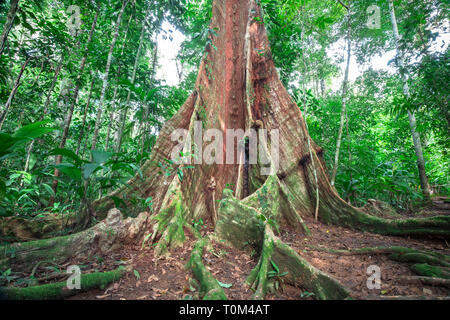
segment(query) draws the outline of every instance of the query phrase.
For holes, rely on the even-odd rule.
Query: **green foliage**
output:
[[[211,29],[212,0],[194,0],[130,1],[126,7],[115,48],[104,99],[105,113],[102,117],[96,147],[92,149],[92,141],[107,59],[120,1],[91,3],[91,2],[20,1],[18,15],[8,37],[6,48],[0,58],[0,87],[1,113],[24,62],[28,62],[0,133],[0,216],[18,215],[33,217],[48,213],[75,211],[80,208],[80,199],[91,201],[123,185],[136,174],[143,177],[140,166],[147,160],[165,121],[174,115],[183,104],[195,85],[199,62],[217,49],[214,44],[221,30]],[[449,60],[448,44],[438,42],[439,36],[444,33],[448,9],[448,1],[394,1],[401,38],[400,48],[404,54],[405,68],[391,73],[369,69],[349,87],[347,101],[348,134],[344,132],[336,187],[341,196],[355,205],[364,205],[368,198],[382,199],[401,209],[409,209],[420,202],[422,198],[414,153],[406,116],[408,109],[415,112],[424,148],[425,164],[430,183],[440,193],[449,195],[449,118],[448,98]],[[339,64],[344,56],[337,49],[333,54],[340,57],[331,57],[330,49],[347,37],[347,10],[336,1],[288,0],[259,0],[263,14],[254,18],[254,23],[263,24],[268,31],[271,50],[255,48],[257,55],[272,57],[284,83],[299,103],[314,141],[324,149],[324,159],[328,168],[332,169],[342,104],[341,89],[330,88],[336,79],[342,79]],[[378,54],[385,54],[394,48],[388,1],[377,1],[381,14],[381,29],[366,28],[368,1],[352,0],[350,14],[352,53],[360,67],[366,65]],[[157,35],[173,40],[173,30],[162,30],[163,21],[168,21],[186,36],[177,57],[181,81],[178,86],[169,86],[155,77],[158,61],[154,60]],[[177,166],[171,159],[152,164],[158,166],[162,175],[176,175],[180,182],[186,180],[188,165]],[[81,28],[75,37],[69,33],[67,6],[77,4],[81,13]],[[262,211],[259,218],[277,228],[263,191],[257,195]],[[69,109],[73,102],[74,111],[64,148],[60,148],[62,133]],[[135,81],[131,80],[142,27],[145,31],[142,54],[138,57]],[[153,199],[126,199],[152,213]],[[408,75],[411,95],[407,100],[402,91],[401,73]],[[9,7],[7,1],[0,6],[0,24],[4,24]],[[95,12],[99,13],[91,44],[87,43]],[[80,74],[80,63],[86,53],[85,71]],[[119,206],[124,206],[124,200],[116,197],[112,200]],[[206,110],[200,107],[201,120],[206,120]],[[180,154],[180,159],[191,159],[192,154]],[[62,163],[55,165],[55,156],[62,156]],[[234,186],[227,185],[224,190],[232,194]],[[75,85],[79,85],[79,96],[74,98]],[[58,190],[54,193],[53,180],[58,181]],[[306,91],[299,90],[301,82],[306,84]],[[54,178],[55,168],[62,174]],[[83,188],[85,181],[89,181],[88,189]],[[398,66],[394,59],[390,66]],[[213,68],[208,62],[207,71]]]

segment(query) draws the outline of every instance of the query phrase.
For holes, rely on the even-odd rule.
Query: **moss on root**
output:
[[[289,246],[281,241],[282,240],[276,238],[274,250],[273,259],[281,271],[288,272],[286,276],[287,282],[295,286],[301,286],[314,293],[316,298],[322,300],[326,300],[330,299],[334,300],[345,299],[349,298],[349,291],[335,279],[311,265]]]
[[[425,264],[415,264],[410,267],[412,271],[419,275],[423,276],[439,278],[448,279],[450,279],[450,272],[447,271],[441,268],[436,266],[432,266],[424,263]]]
[[[402,262],[413,262],[424,263],[432,265],[437,265],[446,267],[450,267],[450,263],[448,263],[442,260],[427,254],[416,252],[410,252],[412,253],[398,254],[391,254],[389,257],[390,259]]]
[[[126,241],[132,238],[136,240],[142,230],[146,227],[148,214],[144,213],[137,218],[124,220],[119,210],[115,209],[111,209],[108,213],[108,218],[91,228],[81,232],[66,236],[5,245],[0,247],[0,269],[13,266],[23,271],[30,270],[34,265],[40,261],[51,261],[55,263],[62,263],[68,259],[81,258],[87,258],[95,254],[102,253],[106,254],[120,247]]]
[[[359,230],[385,235],[408,236],[436,236],[446,238],[450,238],[450,216],[440,216],[424,218],[390,219],[385,219],[367,214],[356,208],[352,207],[341,200],[342,206],[334,210],[321,208],[319,215],[322,222],[343,226]]]
[[[80,289],[68,289],[66,281],[24,288],[14,288],[12,287],[0,288],[0,295],[6,299],[11,300],[53,300],[66,298],[77,294],[81,292],[96,288],[104,289],[107,285],[120,279],[126,272],[125,268],[122,267],[110,272],[103,272],[81,275]]]
[[[250,244],[259,254],[259,261],[257,265],[250,274],[247,280],[247,284],[255,290],[254,298],[262,300],[267,292],[268,284],[268,272],[272,270],[271,261],[277,266],[279,274],[288,273],[283,276],[286,282],[298,287],[303,287],[310,291],[314,292],[317,299],[344,299],[349,297],[349,291],[336,280],[312,266],[291,248],[274,235],[270,225],[266,222],[264,223],[256,217],[260,212],[253,207],[247,206],[230,195],[220,202],[219,219],[216,229],[217,236],[230,242],[233,246],[241,249],[246,248]]]
[[[270,228],[266,224],[266,229],[259,260],[257,265],[251,272],[246,282],[248,286],[254,290],[253,298],[257,300],[265,299],[264,298],[267,292],[268,282],[268,273],[271,269],[271,261],[274,248],[273,239],[271,236],[271,232]]]
[[[393,254],[389,256],[394,260],[398,257],[398,261],[403,261],[407,262],[407,259],[411,259],[412,262],[427,262],[421,259],[428,259],[428,261],[439,261],[436,263],[446,266],[450,260],[450,256],[431,251],[419,250],[403,247],[398,246],[386,247],[381,246],[379,247],[353,248],[348,250],[343,250],[328,248],[321,247],[310,245],[305,245],[310,250],[326,252],[334,254],[347,255],[372,254]],[[422,260],[413,260],[415,256],[416,258]],[[404,260],[399,260],[403,258]]]
[[[206,268],[203,264],[202,260],[203,252],[204,248],[206,244],[206,239],[201,239],[195,243],[194,247],[192,251],[190,260],[188,263],[188,267],[191,268],[195,276],[199,282],[200,286],[199,290],[200,296],[203,300],[226,300],[227,298],[222,287],[220,286],[218,282]]]
[[[154,235],[152,240],[153,242],[160,233],[161,236],[156,247],[156,255],[164,255],[171,249],[177,248],[183,244],[185,240],[184,227],[187,226],[185,218],[186,213],[183,207],[182,197],[180,192],[177,192],[170,205],[167,207],[160,213],[154,217],[154,220],[158,221],[154,228]]]

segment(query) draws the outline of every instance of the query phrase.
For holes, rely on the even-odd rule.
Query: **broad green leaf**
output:
[[[76,164],[80,164],[84,161],[72,151],[68,149],[64,148],[55,148],[48,153],[48,155],[59,155],[67,157],[75,161]]]
[[[101,167],[99,164],[95,163],[88,163],[83,166],[83,178],[86,180],[91,176],[94,171]]]
[[[278,267],[273,261],[272,259],[271,262],[271,263],[277,274],[279,272],[279,268]]]
[[[103,164],[107,161],[113,156],[113,153],[104,151],[102,150],[92,150],[92,154],[93,160],[96,164]]]
[[[45,134],[56,130],[56,128],[46,127],[44,126],[50,122],[51,121],[41,121],[39,122],[33,123],[22,127],[16,131],[13,135],[13,137],[18,138],[25,138],[32,139],[36,138]]]
[[[42,185],[47,192],[52,196],[55,196],[55,194],[52,188],[47,184],[42,184]]]
[[[75,180],[80,180],[81,178],[81,170],[73,165],[74,164],[66,163],[61,163],[63,164],[56,165],[55,168],[57,168],[57,169],[71,178]]]

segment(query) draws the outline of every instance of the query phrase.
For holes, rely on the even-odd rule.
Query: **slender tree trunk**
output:
[[[113,97],[111,106],[110,111],[110,121],[109,121],[107,130],[105,146],[107,151],[109,147],[110,137],[112,126],[114,119],[116,103],[116,99],[118,91],[119,86],[119,82],[121,71],[122,65],[119,65],[116,77],[116,85],[114,89]],[[132,19],[132,15],[130,15],[126,29],[125,33],[124,42],[122,46],[122,48],[120,56],[122,57],[127,42],[126,41],[128,33],[130,23]],[[101,188],[100,191],[100,197],[102,193],[102,192]],[[102,176],[104,171],[102,169]]]
[[[4,107],[3,113],[1,114],[0,119],[0,132],[1,130],[3,125],[16,93],[21,83],[21,79],[26,68],[26,67],[31,59],[31,57],[27,57],[24,63],[23,63],[15,82],[14,86],[12,90]]]
[[[87,134],[84,140],[83,147],[83,149],[81,153],[81,158],[84,158],[86,153],[86,149],[88,149],[89,134]],[[87,132],[89,133],[91,128],[91,123],[89,123],[86,131]]]
[[[97,142],[99,131],[101,125],[101,121],[105,96],[108,85],[108,78],[114,50],[115,46],[119,33],[120,26],[125,8],[128,3],[128,0],[124,0],[118,17],[116,23],[115,29],[112,40],[110,45],[105,72],[103,76],[103,82],[97,114],[92,143],[91,149],[94,150]]]
[[[321,94],[322,98],[324,98],[326,93],[326,88],[325,79],[324,81],[323,77],[322,75],[320,82],[321,86]]]
[[[118,138],[118,139],[115,150],[116,153],[120,152],[122,141],[123,135],[125,128],[128,110],[131,97],[131,93],[130,89],[128,89],[127,98],[125,104],[125,105],[121,119],[121,123],[119,127]],[[131,80],[131,84],[134,85],[136,74],[143,45],[143,41],[145,33],[145,28],[144,23],[142,26],[139,43],[138,49],[136,53],[133,69]]]
[[[0,58],[3,52],[7,41],[8,35],[11,29],[14,24],[14,22],[17,12],[19,8],[18,7],[19,0],[10,0],[10,9],[7,16],[7,20],[6,20],[0,40]]]
[[[59,148],[64,148],[66,143],[71,123],[76,102],[77,102],[78,98],[79,91],[81,86],[81,80],[84,70],[89,52],[89,46],[92,40],[97,21],[98,16],[98,12],[96,12],[91,28],[86,45],[85,51],[83,56],[81,60],[80,66],[79,73],[76,80],[76,85],[74,90],[73,97],[71,97],[70,106],[66,116],[63,132],[59,146]],[[59,170],[55,168],[54,173],[54,178],[52,186],[55,196],[57,191],[58,183]],[[57,154],[56,158],[55,165],[59,165],[62,161],[62,156]],[[49,206],[53,206],[54,201],[54,197],[52,197],[49,202]]]
[[[334,163],[331,177],[330,182],[332,186],[334,186],[338,168],[340,151],[342,139],[343,130],[345,123],[346,112],[347,94],[348,81],[350,64],[351,56],[351,34],[350,11],[350,1],[347,8],[347,21],[348,25],[347,30],[347,59],[345,72],[342,91],[342,107],[341,114],[336,147]]]
[[[422,192],[426,199],[430,199],[430,193],[431,193],[427,175],[425,169],[425,163],[421,141],[419,133],[416,130],[416,120],[414,112],[408,111],[408,115],[409,123],[413,141],[415,151],[417,158],[417,163],[419,174],[420,181]],[[399,39],[400,39],[394,7],[393,0],[389,0],[389,4],[391,19],[396,46],[397,52],[397,58],[400,69],[401,74],[403,83],[403,90],[404,94],[408,99],[410,96],[410,92],[408,82],[408,77],[404,69],[404,62],[403,55],[399,48]]]
[[[95,80],[95,77],[92,75],[91,74],[92,78],[90,87],[87,102],[84,111],[83,115],[82,124],[79,134],[78,141],[77,139],[76,155],[79,155],[80,148],[81,142],[84,136],[84,132],[86,121],[87,115],[89,108],[90,102],[92,95],[93,88]]]
[[[315,163],[311,146],[311,138],[308,134],[308,148],[311,162],[313,167],[316,192],[316,201],[315,212],[314,216],[316,221],[318,220],[319,207],[320,201],[319,187],[317,173],[317,168]],[[302,28],[301,35],[301,40],[302,60],[305,73],[308,69],[307,64],[305,58],[304,33],[305,28],[304,27],[304,8],[302,8],[301,27]],[[305,126],[307,130],[309,130],[306,118],[307,114],[306,86],[305,82],[303,77],[302,86],[303,91],[302,96],[304,109],[305,119]]]
[[[44,105],[43,113],[39,121],[42,121],[45,117],[48,111],[48,107],[50,103],[51,97],[51,95],[56,85],[59,74],[62,68],[62,65],[63,59],[61,56],[61,58],[56,69],[55,70],[55,74],[53,79],[49,90],[46,97],[46,101]],[[31,155],[35,142],[35,140],[32,140],[29,145],[27,149],[27,154],[24,169],[25,173],[29,168],[29,163]]]

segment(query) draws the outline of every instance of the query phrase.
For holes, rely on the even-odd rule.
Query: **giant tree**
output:
[[[0,265],[35,261],[51,254],[56,259],[89,255],[98,250],[106,252],[125,241],[138,241],[145,237],[156,243],[155,252],[161,255],[182,244],[185,238],[184,229],[193,229],[189,221],[201,219],[215,226],[215,236],[238,248],[253,247],[259,255],[259,262],[248,278],[248,284],[255,289],[255,298],[263,298],[268,288],[271,260],[282,271],[288,272],[284,281],[313,291],[318,299],[334,299],[347,298],[349,291],[333,278],[312,266],[277,235],[284,230],[293,229],[300,233],[310,234],[303,218],[314,215],[318,190],[319,200],[318,215],[319,221],[381,234],[416,236],[421,235],[450,236],[450,220],[447,216],[418,219],[388,220],[369,215],[343,201],[330,184],[322,158],[323,150],[310,139],[302,114],[280,80],[274,65],[260,9],[255,0],[215,0],[208,43],[199,70],[195,89],[176,115],[166,123],[160,133],[149,160],[142,167],[142,174],[138,174],[124,187],[95,202],[93,207],[98,218],[109,212],[104,221],[80,233],[50,240],[29,242],[24,245],[11,244],[6,250],[0,249]],[[194,246],[190,266],[201,283],[205,299],[226,298],[222,289],[202,263],[202,251],[209,238],[202,238]],[[123,220],[119,209],[128,212],[139,209],[130,201],[135,194],[145,199],[151,197],[153,202],[152,213],[143,212],[136,218]],[[175,174],[159,175],[164,163],[170,163]],[[259,156],[255,162],[252,146],[256,140]],[[199,134],[201,130],[216,129],[206,134],[203,140]],[[15,250],[15,259],[2,253]],[[173,133],[188,133],[180,138]]]

